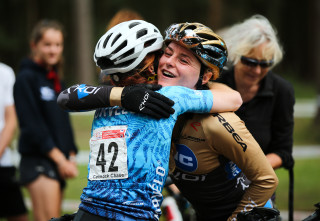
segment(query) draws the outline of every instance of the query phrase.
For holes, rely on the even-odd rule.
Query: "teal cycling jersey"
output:
[[[168,172],[171,138],[173,128],[178,116],[186,112],[207,113],[211,110],[213,103],[213,97],[211,91],[198,91],[189,89],[184,87],[175,86],[173,87],[165,87],[157,91],[175,102],[174,108],[176,112],[167,119],[162,119],[158,120],[144,115],[130,112],[120,107],[109,107],[96,110],[92,125],[90,144],[90,152],[88,168],[88,182],[81,196],[81,200],[80,209],[87,211],[98,216],[105,217],[109,220],[124,220],[124,217],[132,217],[132,219],[151,220],[159,220],[161,213],[160,206],[163,200],[162,191]]]

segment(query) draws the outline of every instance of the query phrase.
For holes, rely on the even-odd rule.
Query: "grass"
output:
[[[65,193],[65,199],[78,200],[80,201],[80,196],[84,187],[86,187],[87,181],[87,166],[85,165],[78,165],[79,173],[78,177],[71,179],[67,181],[67,185]]]
[[[295,120],[294,133],[293,138],[294,136],[294,145],[319,145],[320,143],[320,126],[314,124],[313,118],[296,118]]]
[[[316,94],[317,94],[316,90],[316,86],[315,81],[307,81],[304,79],[298,79],[295,74],[294,71],[288,71],[282,75],[282,77],[291,83],[294,88],[295,92],[295,95],[296,99],[312,99],[316,98]],[[281,73],[281,72],[282,71],[278,72]]]
[[[294,175],[294,210],[312,211],[315,209],[314,204],[320,201],[320,193],[319,188],[320,178],[319,174],[320,170],[319,159],[301,159],[295,160]],[[277,207],[281,210],[288,210],[288,197],[289,179],[289,175],[287,170],[283,169],[277,169],[276,173],[279,179],[279,184],[276,193],[276,199]]]
[[[91,136],[91,126],[93,118],[93,113],[89,112],[91,113],[88,112],[88,114],[74,113],[70,115],[71,117],[71,121],[74,131],[75,140],[79,150],[88,150],[89,148],[89,140]]]

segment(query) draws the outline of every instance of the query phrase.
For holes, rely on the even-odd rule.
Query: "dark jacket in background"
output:
[[[54,90],[54,81],[47,78],[48,71],[31,60],[29,58],[22,61],[16,80],[14,87],[14,96],[17,114],[20,127],[19,150],[20,154],[25,155],[33,155],[46,156],[49,151],[54,147],[57,147],[68,157],[70,151],[74,151],[77,152],[71,127],[68,113],[62,110],[57,104],[57,97],[58,93]]]
[[[283,162],[283,167],[288,168],[293,167],[293,159],[292,155],[293,139],[294,118],[293,114],[295,101],[294,90],[291,84],[279,76],[270,71],[262,81],[260,88],[256,96],[248,102],[244,103],[235,113],[245,122],[246,126],[261,147],[265,154],[271,153],[275,153],[280,156]],[[234,70],[233,68],[229,70],[224,70],[220,77],[217,81],[225,84],[236,90],[234,75]]]

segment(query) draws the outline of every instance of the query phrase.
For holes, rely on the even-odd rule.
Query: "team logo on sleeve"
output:
[[[52,101],[56,99],[55,97],[55,93],[54,90],[47,86],[42,87],[40,89],[41,99],[47,101]]]
[[[77,90],[77,94],[79,99],[83,98],[89,95],[89,94],[93,94],[98,93],[96,92],[100,90],[100,87],[90,86],[83,84],[79,85],[73,90]]]
[[[175,162],[177,167],[182,170],[188,172],[192,172],[196,170],[198,166],[197,158],[190,148],[189,149],[186,145],[180,144],[176,144],[176,148],[177,152],[174,157]]]
[[[230,161],[225,165],[225,170],[227,174],[228,179],[231,179],[229,180],[233,179],[238,176],[238,175],[241,171],[241,170],[234,162]]]

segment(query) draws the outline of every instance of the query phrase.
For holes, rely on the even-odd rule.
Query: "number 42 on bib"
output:
[[[127,130],[127,126],[108,126],[104,127],[98,128],[93,131],[93,134],[90,140],[90,165],[89,180],[103,180],[120,179],[124,179],[128,177],[127,160],[127,147],[125,138],[125,134]]]

